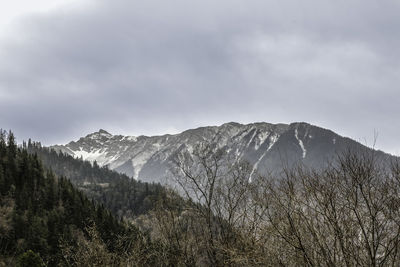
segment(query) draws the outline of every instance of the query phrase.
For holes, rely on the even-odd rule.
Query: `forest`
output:
[[[178,188],[174,189],[156,184],[143,183],[88,162],[41,147],[39,143],[30,142],[17,147],[13,133],[0,132],[0,266],[235,266],[400,266],[400,162],[382,162],[370,151],[349,151],[340,155],[323,170],[314,170],[301,165],[278,174],[258,173],[254,176],[252,166],[245,162],[236,162],[226,157],[226,152],[214,145],[201,143],[191,153],[183,152],[176,155],[171,170]]]

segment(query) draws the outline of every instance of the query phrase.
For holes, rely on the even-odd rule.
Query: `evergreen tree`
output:
[[[28,251],[21,255],[18,259],[18,267],[44,267],[46,266],[40,256],[31,250],[28,250]]]

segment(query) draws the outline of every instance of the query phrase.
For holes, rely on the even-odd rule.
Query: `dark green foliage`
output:
[[[52,171],[45,170],[37,154],[29,154],[26,149],[16,147],[14,136],[9,132],[6,143],[6,133],[0,131],[0,207],[1,211],[0,216],[0,258],[14,258],[22,255],[17,259],[21,266],[40,266],[40,258],[50,266],[55,266],[64,261],[60,244],[64,243],[74,246],[77,238],[75,233],[79,232],[90,239],[86,230],[88,226],[95,225],[99,230],[101,240],[106,245],[106,249],[112,253],[118,246],[116,237],[127,235],[128,228],[121,222],[111,215],[111,213],[102,206],[97,205],[86,197],[82,192],[78,191],[68,179],[56,176]]]
[[[44,267],[45,265],[39,254],[34,253],[32,250],[29,250],[18,257],[17,266],[20,267]]]
[[[62,153],[58,153],[54,150],[43,147],[38,143],[29,141],[27,147],[28,153],[38,156],[46,167],[52,170],[56,175],[66,177],[89,197],[102,204],[118,217],[133,218],[139,215],[144,214],[153,209],[156,200],[165,195],[164,189],[160,184],[148,183],[137,181],[125,175],[110,170],[106,167],[99,167],[95,161],[92,165],[89,161],[84,161]]]

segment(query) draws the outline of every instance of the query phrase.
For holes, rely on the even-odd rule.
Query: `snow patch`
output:
[[[305,148],[302,140],[300,138],[299,140],[298,134],[298,130],[296,127],[295,132],[295,138],[297,139],[300,146],[303,152],[302,154],[302,158],[305,158],[307,152]]]
[[[161,145],[160,143],[154,143],[152,144],[158,151],[160,149]]]
[[[122,139],[135,142],[137,141],[137,137],[133,136],[126,136]]]
[[[192,145],[188,144],[185,145],[187,150],[191,155],[193,153],[194,149],[194,147]]]
[[[108,139],[112,138],[113,136],[113,135],[105,131],[101,130],[99,132],[91,134],[88,138],[94,140],[98,140],[102,138],[103,137],[107,138]]]
[[[255,150],[258,150],[260,147],[266,140],[269,137],[270,133],[271,132],[265,131],[267,132],[262,132],[259,134],[257,140],[256,138],[255,146]]]
[[[269,145],[267,149],[263,154],[257,161],[254,165],[252,171],[250,175],[249,180],[251,182],[252,177],[255,171],[258,167],[259,164],[266,155],[277,141],[278,140],[280,136],[278,134],[274,134],[269,136],[269,141],[270,141]]]
[[[85,151],[81,146],[79,151],[73,151],[74,157],[78,158],[78,159],[82,157],[83,160],[86,160],[92,162],[96,161],[99,166],[104,166],[114,161],[119,156],[115,155],[112,157],[107,157],[107,151],[104,149],[99,149],[91,151]]]
[[[103,132],[100,132],[99,135],[105,137],[109,138],[112,137],[112,134]]]
[[[248,142],[246,146],[246,148],[249,147],[249,146],[253,140],[257,133],[257,131],[258,130],[254,129],[254,132],[252,136]]]
[[[269,140],[270,142],[268,147],[267,150],[268,152],[278,140],[280,136],[278,135],[280,134],[275,134],[271,136],[270,135]]]
[[[144,149],[133,157],[132,160],[132,164],[134,169],[134,173],[133,178],[137,180],[139,178],[139,174],[141,170],[143,167],[147,162],[155,153],[156,152],[150,149]]]

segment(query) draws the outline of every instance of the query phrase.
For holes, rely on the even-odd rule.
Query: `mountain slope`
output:
[[[144,181],[153,181],[164,182],[174,156],[178,152],[183,150],[192,151],[198,142],[215,142],[218,147],[226,150],[229,156],[237,160],[245,160],[251,163],[259,172],[280,170],[282,167],[291,166],[296,163],[303,163],[308,166],[318,168],[325,166],[327,161],[334,158],[336,154],[348,149],[368,149],[356,141],[341,136],[329,130],[305,123],[280,124],[256,123],[244,125],[232,122],[217,126],[203,127],[185,131],[179,134],[158,136],[131,136],[113,135],[104,130],[100,130],[76,141],[71,142],[66,145],[59,145],[51,147],[76,157],[91,161],[95,161],[101,166],[108,165],[112,169]],[[376,152],[383,156],[390,157],[381,152]]]

